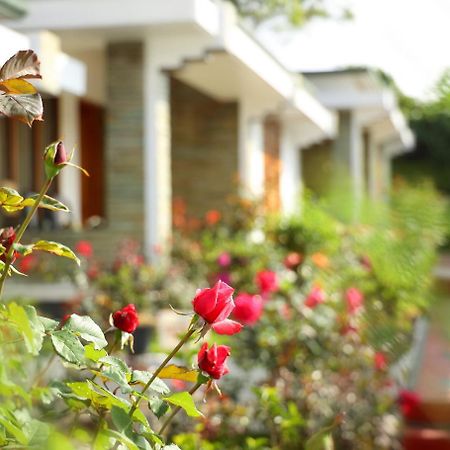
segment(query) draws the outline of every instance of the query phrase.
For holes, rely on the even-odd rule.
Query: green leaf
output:
[[[38,250],[43,251],[54,254],[58,256],[62,256],[74,260],[80,266],[80,260],[71,249],[64,245],[56,242],[50,241],[41,240],[33,244],[33,250]]]
[[[49,209],[47,210],[56,211],[69,212],[69,208],[65,205],[59,201],[49,196],[45,195],[42,199],[39,205],[40,208]],[[20,205],[23,207],[33,206],[38,197],[38,194],[29,197],[23,200]]]
[[[16,326],[19,333],[23,336],[25,344],[29,352],[35,355],[37,355],[41,349],[44,336],[44,328],[42,324],[39,320],[36,311],[33,307],[29,306],[22,307],[14,303],[8,304],[8,313],[9,311],[8,319]]]
[[[132,450],[139,450],[139,447],[129,438],[125,435],[121,433],[114,430],[111,430],[107,429],[109,430],[104,430],[105,434],[115,439],[126,446],[127,449]]]
[[[25,445],[29,442],[24,432],[17,426],[13,424],[11,420],[2,416],[0,416],[0,424],[6,429],[8,433],[12,435],[20,444]]]
[[[47,331],[52,331],[56,329],[58,327],[59,323],[59,322],[52,319],[41,316],[38,317],[39,320],[42,324],[46,332]]]
[[[73,313],[64,325],[62,329],[71,331],[86,341],[93,343],[96,350],[99,350],[107,346],[107,342],[103,333],[100,327],[88,316],[80,316],[74,313]]]
[[[122,409],[115,406],[113,406],[111,410],[111,414],[112,420],[116,428],[119,432],[123,432],[131,430],[132,420],[128,413]]]
[[[84,348],[77,336],[75,336],[72,332],[65,330],[54,331],[51,335],[51,340],[54,348],[57,353],[68,362],[78,365],[82,365],[85,361],[84,356],[85,353]]]
[[[162,399],[158,397],[151,397],[149,400],[149,407],[151,411],[155,414],[158,419],[164,415],[168,410],[169,409],[169,405]]]
[[[163,398],[163,399],[168,402],[175,405],[180,407],[186,412],[188,416],[193,417],[199,417],[203,414],[197,409],[193,399],[191,395],[187,392],[179,392]]]
[[[174,444],[172,444],[164,446],[161,450],[182,450],[178,446]]]
[[[331,424],[324,427],[315,433],[309,438],[305,444],[305,450],[327,450],[328,446],[326,445],[327,441],[331,438],[332,440],[331,434],[334,429],[343,422],[344,418],[344,414],[338,414],[333,420]]]
[[[20,205],[24,198],[15,190],[11,188],[5,187],[0,187],[0,206],[8,212],[13,212],[22,209]]]
[[[85,357],[95,362],[97,362],[102,358],[106,356],[107,354],[106,350],[102,349],[98,350],[96,350],[93,343],[89,344],[84,347],[85,353]]]
[[[145,386],[152,377],[152,373],[147,371],[133,370],[130,384],[140,384]],[[161,380],[157,377],[152,383],[149,388],[150,389],[160,394],[164,395],[169,393],[170,391],[169,387]]]

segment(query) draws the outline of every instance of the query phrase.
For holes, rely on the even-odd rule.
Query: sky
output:
[[[450,0],[328,0],[333,7],[340,3],[348,4],[354,16],[352,21],[343,21],[316,19],[299,30],[291,30],[268,22],[256,32],[269,50],[276,55],[289,69],[299,71],[326,70],[350,66],[361,65],[381,68],[392,76],[404,93],[417,98],[425,99],[431,97],[432,87],[446,68],[450,68]]]

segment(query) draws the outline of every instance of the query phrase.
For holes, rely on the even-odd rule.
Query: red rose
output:
[[[223,345],[216,346],[214,343],[208,350],[208,344],[204,343],[200,350],[198,354],[198,364],[200,369],[215,379],[220,379],[221,377],[229,372],[229,370],[226,365],[226,360],[230,354],[230,347]]]
[[[363,295],[357,288],[352,287],[348,289],[347,290],[345,294],[347,305],[347,309],[349,314],[353,314],[355,313],[362,307],[364,298]]]
[[[254,325],[260,318],[263,311],[263,302],[262,298],[258,295],[253,295],[245,293],[240,293],[235,299],[235,307],[233,311],[233,316],[238,320],[245,325]]]
[[[379,371],[383,371],[387,369],[387,359],[386,355],[382,352],[375,352],[374,359],[374,363],[375,369]]]
[[[322,289],[318,286],[314,286],[312,290],[308,296],[305,300],[304,305],[312,309],[314,308],[321,303],[325,302],[325,294]]]
[[[256,278],[256,282],[260,291],[261,295],[266,296],[271,293],[277,291],[279,286],[277,276],[275,272],[269,270],[265,270],[257,273]]]
[[[402,390],[399,394],[398,401],[400,409],[402,413],[405,418],[413,418],[417,412],[418,407],[421,402],[420,396],[416,392],[408,390]]]
[[[134,304],[130,304],[115,312],[112,317],[113,321],[115,327],[121,330],[129,333],[133,333],[139,324],[139,320],[137,312]]]
[[[6,262],[6,256],[11,247],[15,241],[16,235],[15,231],[13,227],[9,227],[2,229],[0,235],[0,243],[5,249],[4,253],[0,256],[0,260],[4,262]],[[18,252],[14,251],[12,255],[12,262],[14,262],[18,255]]]
[[[93,251],[93,250],[92,246],[90,242],[85,240],[80,240],[76,245],[75,249],[78,254],[88,259],[92,257]]]
[[[237,333],[242,329],[242,325],[238,323],[228,319],[235,306],[232,296],[234,289],[222,281],[220,279],[213,287],[200,290],[193,300],[193,308],[196,313],[211,325],[212,329],[219,334],[224,334],[231,335]]]
[[[284,262],[284,264],[286,268],[291,270],[295,270],[299,267],[303,260],[303,256],[300,253],[296,252],[291,252],[285,257]]]

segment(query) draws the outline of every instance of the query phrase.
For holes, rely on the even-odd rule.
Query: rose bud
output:
[[[325,294],[322,289],[318,286],[314,286],[312,290],[308,296],[305,300],[304,305],[312,309],[314,308],[321,303],[325,302]]]
[[[206,373],[210,376],[215,379],[220,379],[224,375],[230,371],[226,365],[226,360],[230,354],[230,347],[223,345],[216,346],[214,343],[208,350],[208,344],[204,343],[201,348],[198,354],[198,365],[201,370]]]
[[[218,265],[222,267],[227,267],[231,264],[232,258],[231,260],[231,255],[227,252],[223,252],[218,256],[217,261]]]
[[[267,297],[271,293],[277,291],[279,286],[278,283],[277,274],[274,272],[269,270],[265,270],[257,273],[256,278],[256,282],[260,292],[263,297]]]
[[[72,163],[70,157],[68,157],[63,141],[57,141],[47,146],[44,152],[44,166],[45,172],[47,179],[51,179],[55,177],[65,166],[70,165],[79,169],[88,176],[88,173],[80,167]]]
[[[349,314],[353,314],[355,313],[362,307],[364,298],[363,295],[357,288],[352,287],[346,290],[345,296],[347,304],[347,309]]]
[[[129,304],[123,308],[113,313],[112,318],[114,326],[122,331],[129,333],[133,333],[139,324],[139,320],[137,312],[134,304]]]
[[[8,227],[1,230],[0,237],[0,243],[5,249],[4,253],[0,257],[0,261],[6,262],[6,256],[14,242],[16,237],[15,231],[13,227]],[[18,252],[14,251],[12,255],[12,262],[14,262],[18,255]]]
[[[374,365],[376,370],[379,371],[383,371],[387,369],[387,359],[386,355],[382,352],[375,352],[374,359]]]
[[[240,293],[235,299],[235,307],[232,314],[238,320],[245,325],[254,325],[260,318],[262,314],[263,310],[263,302],[262,298],[258,295],[253,295],[245,293]]]
[[[242,325],[234,321],[227,319],[235,307],[232,296],[234,289],[220,280],[211,288],[207,288],[199,291],[193,300],[193,308],[196,313],[205,320],[205,321],[213,330],[219,334],[224,334],[231,335],[237,333],[242,329]]]

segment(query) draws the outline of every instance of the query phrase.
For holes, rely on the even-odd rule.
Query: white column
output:
[[[246,102],[241,101],[239,105],[239,135],[238,164],[239,176],[243,191],[243,195],[253,198],[262,198],[264,191],[264,132],[263,117],[254,113]]]
[[[280,185],[281,206],[283,214],[292,214],[300,210],[300,206],[302,187],[301,179],[300,154],[299,146],[296,137],[295,139],[296,132],[295,128],[298,124],[286,120],[282,122],[281,129],[280,156],[281,162]]]
[[[168,75],[162,72],[157,56],[159,51],[153,39],[147,37],[144,48],[144,182],[144,201],[145,219],[144,240],[147,256],[153,261],[157,260],[161,250],[167,247],[171,233],[171,141],[170,118],[170,87]]]
[[[74,95],[67,93],[61,93],[59,98],[58,117],[59,127],[58,131],[61,141],[62,139],[68,152],[75,150],[72,161],[77,165],[81,165],[81,158],[79,145],[80,141],[79,104],[79,98]],[[62,224],[67,224],[71,223],[73,228],[78,229],[82,227],[81,198],[81,176],[83,176],[80,171],[69,166],[62,170],[59,176],[59,196],[62,202],[66,204],[71,211],[70,216],[66,213],[58,213],[58,221]]]

